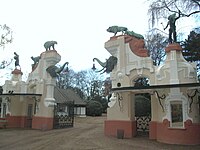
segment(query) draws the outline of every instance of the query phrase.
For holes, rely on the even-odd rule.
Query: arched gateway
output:
[[[111,73],[112,87],[112,96],[109,103],[109,107],[107,113],[107,118],[104,129],[105,135],[112,136],[117,136],[118,131],[124,131],[124,138],[131,138],[136,135],[135,104],[133,98],[137,93],[151,93],[151,119],[149,133],[149,139],[155,139],[161,142],[175,144],[200,144],[200,109],[199,111],[200,102],[198,98],[198,89],[200,85],[197,80],[196,67],[194,64],[189,63],[183,58],[180,45],[176,43],[167,45],[166,49],[167,57],[163,64],[159,66],[153,66],[151,58],[147,56],[147,51],[144,47],[144,40],[127,35],[113,36],[105,43],[105,47],[110,54],[118,58],[117,63]],[[150,87],[134,87],[133,80],[142,77],[148,77],[150,80]]]

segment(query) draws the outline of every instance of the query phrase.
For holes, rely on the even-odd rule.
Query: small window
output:
[[[183,127],[183,114],[182,109],[183,111],[182,106],[182,102],[178,101],[175,101],[171,102],[171,127]]]

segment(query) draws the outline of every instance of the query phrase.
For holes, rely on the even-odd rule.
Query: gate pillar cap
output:
[[[165,49],[166,52],[169,52],[173,50],[178,51],[182,51],[182,47],[179,45],[181,44],[175,43],[171,44],[169,44]]]

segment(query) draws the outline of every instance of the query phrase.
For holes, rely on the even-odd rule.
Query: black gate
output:
[[[148,135],[149,131],[149,124],[151,120],[151,117],[149,116],[142,116],[138,117],[135,117],[137,122],[136,126],[137,124],[137,134],[140,135]]]
[[[62,128],[73,127],[74,119],[74,103],[72,100],[71,102],[63,103],[56,103],[58,104],[54,106],[54,127],[55,129]]]

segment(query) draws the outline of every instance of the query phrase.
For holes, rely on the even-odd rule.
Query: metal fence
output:
[[[137,122],[137,131],[144,132],[149,132],[149,124],[151,120],[151,116],[142,116],[138,117],[135,117],[135,118]]]
[[[70,102],[72,103],[68,103],[58,104],[54,106],[54,128],[62,128],[73,127],[74,121],[74,102]]]

